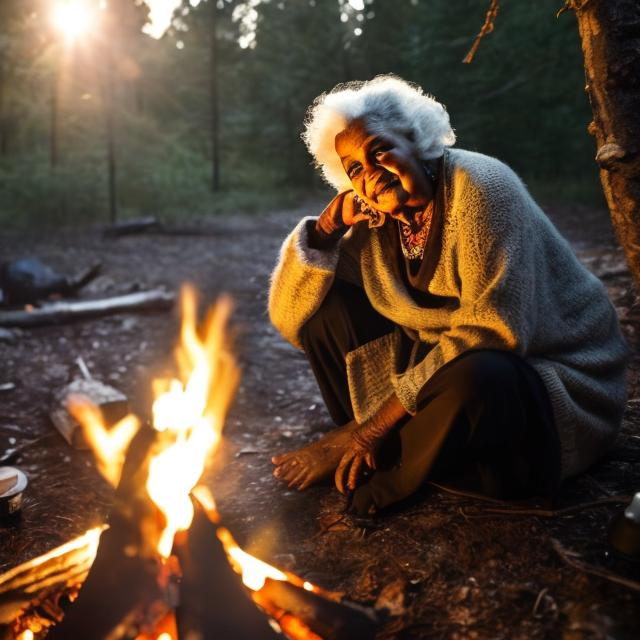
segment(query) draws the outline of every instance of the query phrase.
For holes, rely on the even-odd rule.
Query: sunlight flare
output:
[[[174,12],[181,4],[181,0],[146,0],[146,4],[149,8],[149,23],[144,26],[143,31],[148,35],[157,39],[161,38],[170,26]]]
[[[95,21],[95,5],[84,0],[59,0],[54,5],[51,16],[53,25],[63,36],[67,42],[71,43],[90,32],[94,25]]]

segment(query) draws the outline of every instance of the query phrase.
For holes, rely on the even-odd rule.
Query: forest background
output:
[[[149,215],[165,219],[287,207],[329,192],[316,173],[300,137],[306,109],[316,96],[338,83],[391,72],[419,84],[446,105],[458,137],[457,145],[498,157],[514,167],[539,199],[604,205],[594,160],[594,142],[585,129],[592,116],[584,88],[583,61],[575,19],[566,14],[556,18],[560,0],[503,0],[493,33],[484,38],[472,64],[461,63],[484,21],[488,3],[477,0],[301,0],[182,0],[167,31],[154,33],[147,4],[134,0],[95,0],[99,20],[72,41],[57,29],[51,16],[57,0],[0,0],[0,222],[6,226],[106,223],[115,213],[120,218]]]

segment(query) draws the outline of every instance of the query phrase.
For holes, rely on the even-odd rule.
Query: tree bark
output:
[[[569,0],[568,5],[575,10],[583,49],[586,78],[586,89],[593,111],[593,121],[589,126],[589,132],[595,136],[597,145],[596,161],[599,166],[601,181],[615,231],[624,250],[630,270],[640,292],[640,3],[636,0]]]
[[[114,90],[113,67],[113,57],[110,51],[106,59],[104,100],[107,161],[107,180],[109,211],[109,220],[111,225],[115,225],[117,221],[118,217],[117,181],[116,172],[116,159],[115,138],[114,115]]]
[[[49,143],[50,169],[53,171],[59,163],[59,127],[60,125],[59,118],[61,87],[61,62],[57,61],[55,70],[53,74],[51,86],[50,121],[50,138]]]
[[[219,110],[218,71],[218,45],[217,22],[217,3],[212,1],[211,6],[210,65],[210,80],[211,120],[210,125],[212,161],[212,180],[211,187],[213,192],[219,191],[220,185],[220,143]]]

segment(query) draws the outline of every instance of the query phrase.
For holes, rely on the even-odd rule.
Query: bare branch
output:
[[[485,21],[480,31],[476,37],[469,51],[463,60],[463,63],[467,64],[471,63],[479,46],[481,39],[490,33],[494,30],[494,23],[499,10],[499,0],[491,0],[490,4],[485,17]]]

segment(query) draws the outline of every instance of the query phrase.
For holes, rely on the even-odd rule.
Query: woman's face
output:
[[[373,131],[357,119],[335,137],[335,147],[355,192],[372,207],[377,210],[392,215],[401,215],[404,210],[426,206],[432,198],[432,188],[411,142],[404,136],[391,131],[381,133]]]

